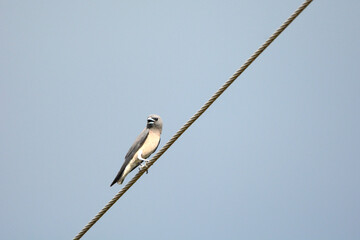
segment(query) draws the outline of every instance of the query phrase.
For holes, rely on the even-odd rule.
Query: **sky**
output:
[[[120,189],[121,185],[109,186],[120,168],[130,146],[145,126],[147,115],[154,113],[160,115],[164,123],[160,148],[301,4],[301,0],[249,1],[6,1],[0,0],[0,239],[72,239]],[[124,196],[84,235],[83,239],[355,239],[360,239],[360,70],[358,58],[360,54],[360,1],[330,1],[313,2],[234,83],[172,146]],[[135,175],[135,170],[125,179],[125,183]]]

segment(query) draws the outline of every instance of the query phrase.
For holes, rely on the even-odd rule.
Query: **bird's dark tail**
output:
[[[118,181],[115,180],[111,183],[110,187],[111,187]]]
[[[117,175],[113,181],[110,186],[111,187],[120,180],[121,176],[123,172],[124,171],[120,170]]]

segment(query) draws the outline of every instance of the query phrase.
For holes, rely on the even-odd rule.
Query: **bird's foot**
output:
[[[143,164],[142,162],[139,167],[139,171],[143,169],[143,167],[144,169],[146,165],[148,161],[148,160],[144,161],[143,160]],[[146,170],[146,174],[148,174],[148,170]],[[144,162],[145,162],[145,163],[144,164]]]

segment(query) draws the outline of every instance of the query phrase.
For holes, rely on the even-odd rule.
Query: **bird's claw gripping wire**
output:
[[[146,159],[142,157],[142,151],[143,150],[139,151],[138,156],[137,156],[139,160],[140,160],[142,161],[139,167],[139,171],[143,169],[149,161],[149,160]],[[148,170],[146,170],[146,174],[148,174]]]
[[[139,171],[146,167],[146,165],[149,161],[150,160],[146,160],[142,162],[139,167]],[[146,170],[146,174],[148,174],[148,170]]]

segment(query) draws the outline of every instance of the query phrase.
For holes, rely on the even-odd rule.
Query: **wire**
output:
[[[267,40],[225,83],[217,91],[189,120],[185,123],[165,145],[158,151],[146,165],[146,166],[135,175],[103,208],[75,237],[74,240],[78,240],[100,219],[115,203],[154,163],[160,158],[181,135],[203,114],[220,95],[224,92],[255,59],[277,38],[286,28],[313,0],[306,0]]]

